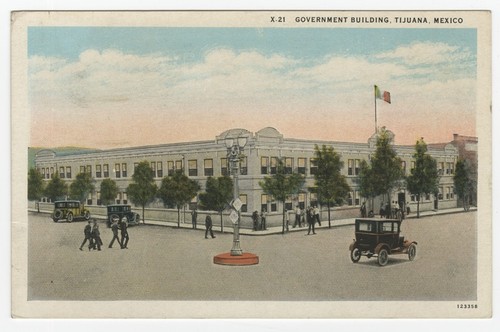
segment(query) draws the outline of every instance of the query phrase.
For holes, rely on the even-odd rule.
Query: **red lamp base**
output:
[[[244,253],[239,256],[233,256],[229,253],[222,253],[214,256],[213,260],[214,264],[225,265],[238,266],[255,265],[259,263],[259,258],[257,255],[250,253]]]

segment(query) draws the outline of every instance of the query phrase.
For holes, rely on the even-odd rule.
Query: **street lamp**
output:
[[[225,141],[225,145],[227,149],[227,154],[228,160],[230,164],[230,173],[233,177],[233,207],[235,202],[239,201],[239,190],[238,183],[239,169],[239,165],[240,157],[247,142],[247,137],[238,137],[237,139],[227,138]],[[242,250],[240,246],[239,231],[239,226],[241,217],[240,213],[239,208],[235,208],[237,215],[237,219],[234,224],[233,239],[233,245],[231,251],[231,256],[240,256],[243,254]]]
[[[230,216],[230,218],[234,225],[233,232],[233,243],[230,253],[225,253],[214,256],[214,264],[241,266],[242,265],[253,265],[258,264],[259,260],[257,256],[251,253],[243,252],[240,246],[240,238],[239,231],[241,216],[240,212],[241,204],[239,197],[239,189],[238,182],[240,158],[247,141],[247,137],[239,137],[235,138],[226,138],[224,142],[227,150],[227,159],[229,163],[230,173],[233,177],[233,200],[231,203],[232,210]]]

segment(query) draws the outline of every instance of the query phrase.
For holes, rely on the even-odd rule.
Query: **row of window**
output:
[[[438,199],[441,200],[453,200],[455,197],[454,191],[454,187],[452,186],[448,186],[450,187],[439,187]],[[421,198],[424,201],[430,201],[435,198],[431,197],[431,194],[427,194]],[[411,202],[415,202],[418,200],[417,199],[416,195],[411,194],[410,197]]]

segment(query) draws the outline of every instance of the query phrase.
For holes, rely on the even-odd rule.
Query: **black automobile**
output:
[[[124,217],[126,218],[129,226],[138,225],[140,221],[140,215],[132,211],[131,206],[124,204],[115,204],[107,206],[107,226],[110,227],[113,219],[120,221]]]
[[[359,218],[355,220],[355,238],[349,247],[351,260],[354,264],[360,260],[361,256],[365,256],[369,258],[373,257],[377,257],[379,266],[383,266],[387,264],[390,255],[397,254],[407,254],[410,261],[414,260],[416,254],[417,242],[406,239],[400,235],[400,230],[402,221],[398,219]]]

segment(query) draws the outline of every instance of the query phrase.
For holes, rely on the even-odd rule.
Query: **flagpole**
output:
[[[377,87],[378,86],[374,85],[374,97],[375,113],[375,133],[379,132],[378,131],[377,120],[377,104],[376,99],[377,101],[377,95],[376,91]]]

